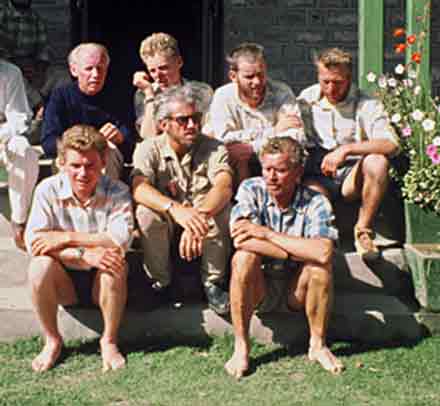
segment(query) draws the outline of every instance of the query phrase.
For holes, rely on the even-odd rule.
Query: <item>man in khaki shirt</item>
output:
[[[304,90],[298,97],[309,105],[309,112],[301,112],[306,126],[305,131],[310,140],[314,141],[316,147],[311,154],[305,173],[308,185],[333,199],[341,197],[348,200],[361,199],[361,205],[354,231],[355,245],[358,252],[364,259],[375,259],[380,254],[374,242],[374,233],[371,228],[376,212],[387,188],[388,180],[389,158],[398,151],[398,144],[393,130],[390,125],[382,104],[377,100],[361,92],[352,82],[352,56],[337,47],[323,51],[316,61],[319,83]],[[308,129],[307,123],[312,123]]]
[[[134,199],[137,204],[136,215],[140,229],[142,245],[144,252],[144,269],[153,280],[153,288],[161,290],[170,285],[173,265],[171,261],[171,246],[177,238],[180,257],[189,262],[201,256],[201,276],[207,298],[211,308],[222,314],[229,312],[229,294],[221,289],[230,255],[230,241],[228,223],[232,190],[232,171],[229,165],[227,151],[221,142],[201,134],[202,111],[197,87],[189,84],[170,89],[157,96],[154,105],[154,116],[163,133],[158,136],[144,140],[137,148],[134,155],[133,186]]]

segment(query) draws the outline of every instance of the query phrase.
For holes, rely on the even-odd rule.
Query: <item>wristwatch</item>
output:
[[[85,252],[85,248],[83,247],[79,247],[77,248],[76,249],[76,258],[77,260],[81,260],[83,257]]]
[[[175,201],[171,200],[169,202],[164,205],[163,209],[165,213],[169,213],[169,212],[173,206]]]

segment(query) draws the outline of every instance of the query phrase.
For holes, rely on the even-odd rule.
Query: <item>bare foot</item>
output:
[[[108,342],[102,342],[102,340],[100,344],[101,348],[101,354],[103,363],[103,367],[102,369],[104,373],[110,370],[116,370],[125,367],[126,363],[125,359],[120,352],[116,344]]]
[[[247,356],[240,353],[234,351],[234,354],[224,366],[228,374],[237,379],[241,378],[249,368],[249,360]]]
[[[341,361],[340,362],[330,350],[327,346],[325,346],[319,349],[315,349],[309,348],[308,357],[310,361],[314,361],[319,363],[324,369],[334,374],[340,374],[345,368]]]
[[[44,372],[48,370],[54,366],[56,362],[60,355],[63,344],[62,340],[60,339],[58,340],[48,340],[40,353],[32,362],[32,369],[36,372]]]

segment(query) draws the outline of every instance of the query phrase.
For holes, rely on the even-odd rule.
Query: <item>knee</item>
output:
[[[44,286],[46,281],[53,275],[57,262],[52,258],[48,256],[38,256],[31,259],[28,269],[28,283],[33,291],[38,291]]]
[[[312,265],[307,265],[307,271],[309,274],[309,286],[312,288],[317,288],[325,290],[329,290],[331,287],[333,282],[331,265],[318,266],[314,264]]]
[[[247,251],[239,250],[235,252],[235,253],[232,259],[232,273],[231,277],[236,281],[243,282],[250,279],[256,272],[259,267],[261,267],[261,257],[257,254]]]
[[[378,154],[371,154],[364,159],[363,168],[365,176],[369,176],[379,181],[383,181],[387,179],[388,175],[389,166],[389,162],[388,158],[384,155]]]
[[[166,222],[162,220],[159,214],[151,209],[147,207],[142,205],[138,205],[136,209],[136,214],[135,212],[137,222],[140,230],[143,234],[147,234],[153,230],[156,230],[161,227],[166,227]]]

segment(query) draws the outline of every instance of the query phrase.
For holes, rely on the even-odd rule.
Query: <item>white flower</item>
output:
[[[376,78],[376,74],[373,72],[369,72],[366,77],[367,81],[371,83],[375,82]]]
[[[425,119],[422,123],[424,130],[428,132],[434,130],[436,124],[434,120],[430,119]]]
[[[400,75],[404,73],[405,69],[405,67],[401,64],[400,64],[395,67],[395,73]]]
[[[416,71],[411,69],[412,70],[408,70],[407,76],[412,79],[416,79],[417,77],[417,73]]]
[[[424,114],[421,110],[417,109],[411,113],[411,117],[416,121],[421,121],[423,119],[424,115]]]
[[[395,87],[397,86],[397,80],[394,78],[389,78],[388,80],[388,84],[389,86],[394,88]]]
[[[417,95],[421,92],[421,86],[419,85],[415,87],[414,90],[414,95],[418,96]]]
[[[440,136],[436,136],[433,140],[432,143],[436,146],[440,146]]]
[[[396,114],[393,114],[391,118],[391,122],[396,124],[400,122],[401,120],[401,115],[398,113],[394,113]]]
[[[382,76],[381,76],[378,81],[378,86],[383,89],[387,87],[387,82],[386,77]]]

